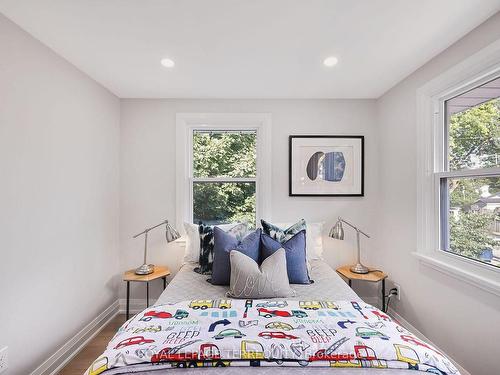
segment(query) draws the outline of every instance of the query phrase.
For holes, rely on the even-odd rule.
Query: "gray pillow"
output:
[[[255,299],[264,298],[287,297],[295,296],[295,291],[290,287],[287,272],[285,249],[281,248],[265,259],[260,267],[253,259],[242,253],[234,250],[230,252],[231,273],[230,282],[230,288],[227,294],[231,297],[236,298],[250,298]]]

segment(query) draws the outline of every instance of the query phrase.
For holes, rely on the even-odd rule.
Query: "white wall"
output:
[[[339,214],[350,219],[368,232],[375,235],[376,223],[377,184],[379,167],[377,161],[377,136],[375,120],[375,101],[371,100],[158,100],[126,99],[121,102],[121,192],[120,235],[121,269],[134,268],[142,263],[143,239],[131,239],[132,235],[166,217],[175,222],[175,115],[179,112],[262,112],[272,113],[272,189],[271,196],[273,217],[268,219],[279,221],[291,221],[303,217],[309,221],[326,221],[329,228]],[[288,138],[289,134],[365,134],[365,198],[331,197],[288,197]],[[181,264],[183,248],[176,244],[166,245],[163,230],[150,232],[150,262],[167,265],[175,272]],[[347,230],[348,241],[341,242],[325,238],[325,258],[334,266],[353,261],[354,234]],[[143,286],[132,285],[132,298],[144,298],[145,292]],[[364,243],[366,252],[375,250],[375,239]],[[161,291],[161,282],[158,282],[151,294],[156,298]],[[124,285],[120,296],[124,298]]]
[[[0,347],[9,346],[10,365],[9,374],[27,374],[51,355],[77,332],[117,299],[116,276],[119,272],[118,263],[119,121],[119,100],[111,94],[8,20],[0,14],[0,309]]]
[[[326,220],[328,228],[338,215],[345,216],[374,236],[363,244],[366,264],[384,268],[402,287],[402,300],[392,302],[397,311],[475,375],[496,373],[496,339],[500,334],[500,300],[492,295],[423,266],[411,254],[416,244],[416,138],[415,119],[416,89],[448,68],[500,37],[500,15],[496,15],[392,89],[378,100],[151,100],[132,99],[119,100],[0,15],[0,239],[1,243],[0,284],[0,346],[9,345],[12,374],[27,373],[51,354],[118,297],[124,297],[124,284],[118,280],[122,271],[141,264],[143,239],[132,240],[131,235],[167,217],[175,221],[175,114],[179,112],[270,112],[273,117],[272,142],[273,161],[272,184],[273,221],[288,221],[303,217],[310,221]],[[289,134],[365,134],[365,198],[288,197],[288,138]],[[183,249],[177,244],[166,245],[163,231],[150,233],[150,262],[170,266],[174,273],[180,265]],[[348,241],[341,242],[325,239],[325,257],[333,267],[354,260],[354,237],[348,232]],[[144,298],[144,291],[133,285],[131,298]],[[152,300],[160,294],[158,282],[152,289]],[[376,291],[363,288],[362,296]],[[42,325],[38,322],[42,315],[47,321]]]
[[[420,264],[411,254],[416,248],[416,90],[427,82],[500,37],[500,14],[497,14],[386,93],[377,101],[379,137],[379,164],[384,167],[379,169],[380,199],[380,225],[377,232],[380,239],[378,256],[382,265],[402,287],[401,302],[393,301],[395,309],[418,329],[460,363],[466,369],[475,375],[490,375],[498,372],[498,358],[499,350],[497,342],[500,335],[500,298],[496,296]]]

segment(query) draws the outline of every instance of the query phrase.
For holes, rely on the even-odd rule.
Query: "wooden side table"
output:
[[[372,282],[382,282],[382,310],[384,313],[386,308],[385,305],[385,279],[389,276],[381,271],[373,268],[369,268],[370,272],[366,274],[360,274],[352,272],[350,269],[353,266],[349,265],[348,265],[337,268],[335,271],[348,280],[348,284],[351,288],[352,284],[352,280],[356,280]]]
[[[130,290],[130,282],[146,282],[147,307],[149,307],[149,282],[158,279],[163,279],[163,284],[164,290],[166,287],[166,278],[171,274],[170,270],[166,267],[160,266],[155,266],[153,273],[146,275],[139,275],[135,274],[135,269],[129,270],[124,273],[123,280],[127,282],[127,296],[126,315],[126,319],[129,320],[129,312]]]

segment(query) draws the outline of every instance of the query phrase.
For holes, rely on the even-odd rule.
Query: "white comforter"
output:
[[[113,373],[120,373],[121,368],[128,368],[126,372],[144,370],[129,365],[149,364],[151,372],[174,367],[302,367],[404,369],[437,374],[458,374],[457,370],[438,350],[414,336],[373,306],[355,301],[333,301],[308,299],[299,301],[283,300],[239,300],[202,298],[173,304],[155,306],[145,310],[124,324],[108,345],[107,349],[88,370],[88,374],[96,375],[111,369]]]
[[[310,276],[316,283],[309,285],[292,285],[297,292],[297,299],[318,299],[356,301],[360,303],[364,303],[356,294],[329,265],[322,261],[311,261]],[[202,295],[212,299],[224,298],[228,287],[210,285],[206,280],[210,277],[192,272],[196,264],[187,263],[183,265],[156,303],[158,305],[178,302],[189,299],[196,299]],[[250,367],[227,367],[223,369],[222,375],[282,375],[290,375],[290,371],[295,375],[332,375],[332,368],[306,366],[308,367],[262,367],[258,368]],[[408,375],[409,371],[405,369],[348,368],[335,368],[335,375]],[[147,364],[133,364],[109,370],[104,374],[124,374],[131,373],[143,375],[157,375],[156,367]],[[205,367],[202,374],[214,375],[221,374],[221,369],[217,367],[213,368]],[[200,375],[200,369],[193,368],[181,369],[182,375]]]

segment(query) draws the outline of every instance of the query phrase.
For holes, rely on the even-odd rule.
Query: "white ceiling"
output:
[[[169,98],[376,98],[500,9],[500,0],[211,0],[0,0],[0,11],[6,16],[120,97]],[[337,55],[339,62],[335,68],[325,68],[321,62],[329,55]],[[162,57],[170,57],[177,65],[168,71],[159,64]]]

